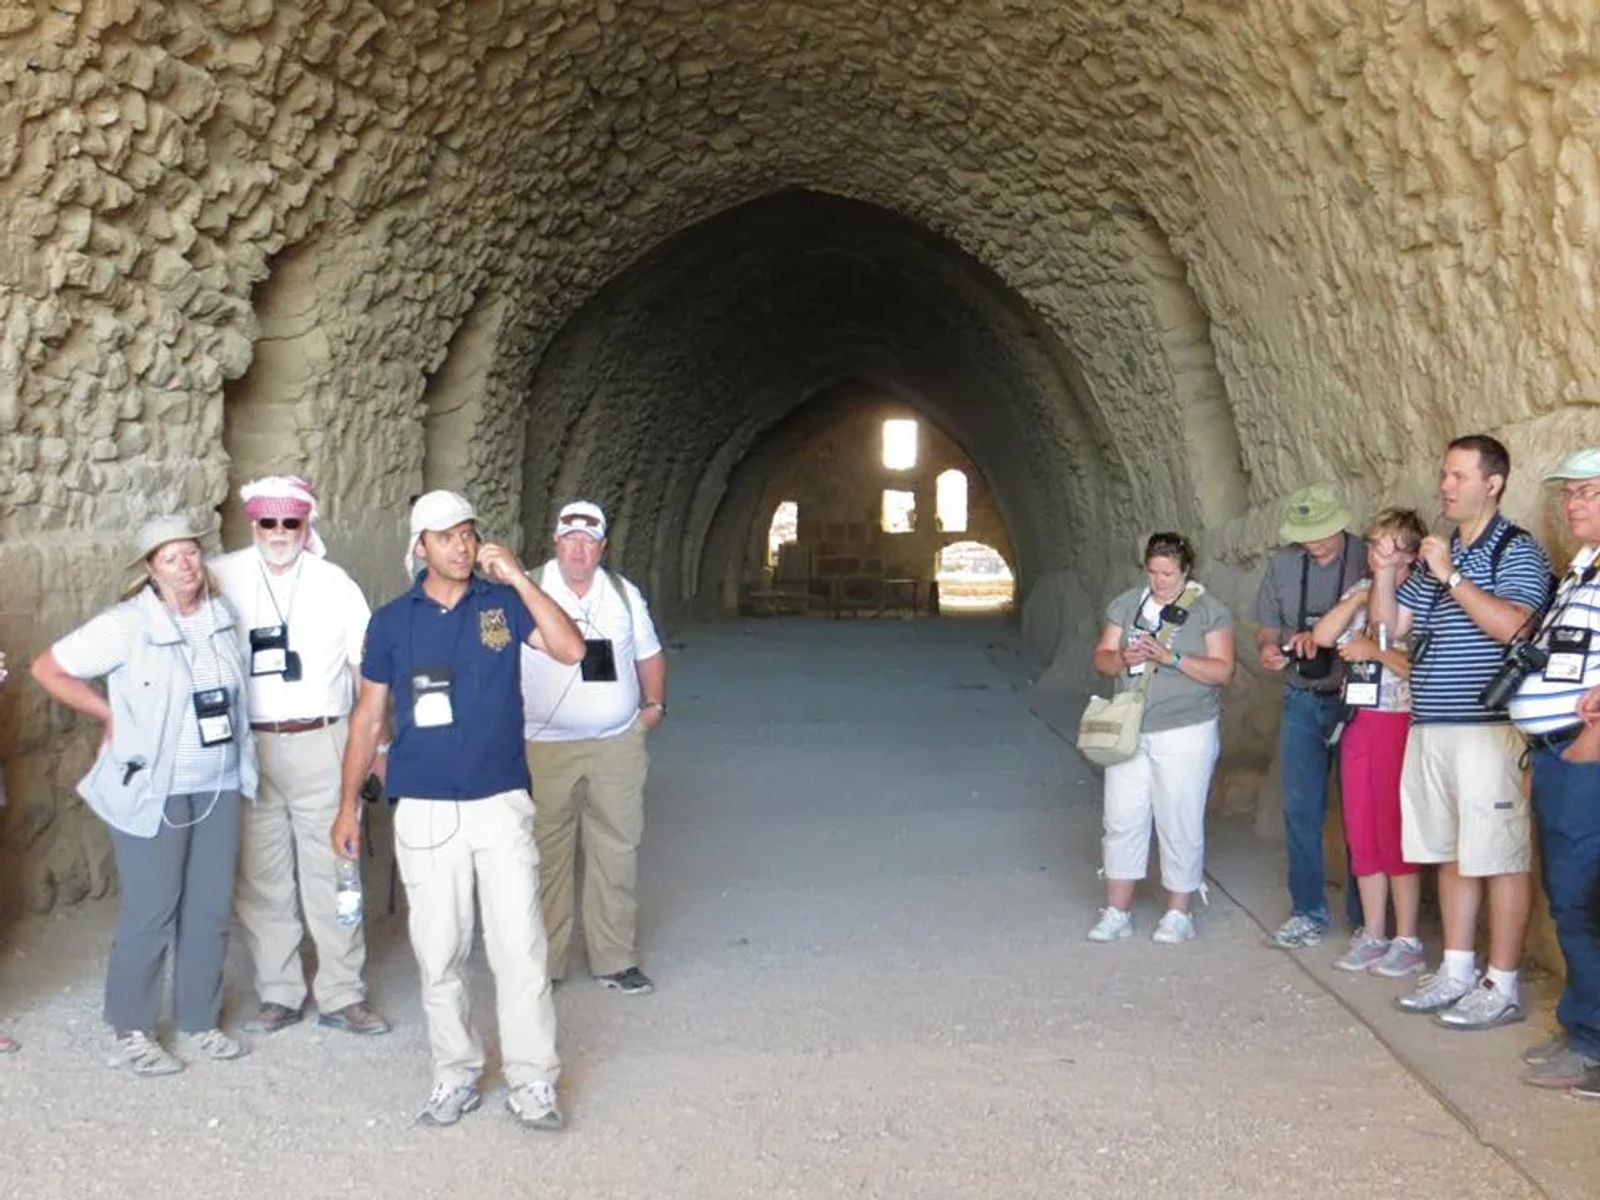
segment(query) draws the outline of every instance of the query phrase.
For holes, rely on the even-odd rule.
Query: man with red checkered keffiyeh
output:
[[[361,1035],[383,1034],[390,1027],[366,1002],[364,932],[359,912],[340,913],[336,902],[338,864],[327,835],[339,808],[340,770],[370,607],[348,573],[326,560],[326,549],[316,531],[317,497],[311,483],[297,476],[273,476],[248,482],[239,492],[251,524],[253,545],[214,562],[223,592],[241,618],[236,624],[249,667],[250,724],[260,760],[261,782],[257,802],[245,808],[235,908],[255,967],[260,1006],[245,1030],[268,1035],[302,1020],[308,988],[299,948],[308,930],[316,947],[317,971],[312,986],[322,1025]]]

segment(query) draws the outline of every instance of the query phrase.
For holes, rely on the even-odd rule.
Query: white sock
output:
[[[1476,965],[1474,952],[1470,950],[1460,950],[1444,949],[1441,969],[1449,978],[1459,981],[1470,981],[1474,978]]]
[[[1507,971],[1491,966],[1487,970],[1487,977],[1493,984],[1496,990],[1512,1001],[1519,1001],[1519,971],[1515,970]]]

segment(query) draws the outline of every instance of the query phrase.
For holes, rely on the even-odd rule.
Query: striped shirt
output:
[[[1580,694],[1600,685],[1600,571],[1589,572],[1600,563],[1600,545],[1581,548],[1564,576],[1549,618],[1542,625],[1536,644],[1548,651],[1551,629],[1558,627],[1590,631],[1590,644],[1584,659],[1581,681],[1546,680],[1543,672],[1532,674],[1523,684],[1509,705],[1512,721],[1524,732],[1547,735],[1575,727],[1580,723],[1575,710]]]
[[[1397,601],[1414,615],[1411,637],[1414,660],[1410,681],[1413,718],[1415,724],[1499,724],[1507,719],[1503,712],[1487,710],[1479,701],[1480,693],[1499,668],[1506,648],[1483,632],[1455,600],[1449,590],[1425,569],[1416,569],[1399,589]],[[1550,596],[1550,566],[1544,551],[1530,535],[1519,532],[1499,513],[1471,546],[1461,547],[1458,534],[1451,535],[1451,559],[1465,580],[1499,598],[1538,612]],[[1497,565],[1494,551],[1504,539]],[[1425,638],[1426,646],[1419,658],[1417,647]]]

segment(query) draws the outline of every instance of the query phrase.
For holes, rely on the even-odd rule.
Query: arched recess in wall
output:
[[[257,285],[252,296],[256,333],[250,365],[243,375],[224,384],[222,444],[230,460],[228,493],[220,507],[224,546],[242,545],[248,538],[249,523],[238,500],[238,488],[244,481],[261,475],[303,471],[307,455],[302,439],[308,401],[326,374],[331,348],[317,318],[316,278],[319,259],[315,244],[303,243],[284,249],[269,262],[267,277]]]
[[[477,296],[427,376],[422,397],[424,440],[422,490],[469,491],[473,440],[477,432],[504,309],[504,296],[494,293]]]

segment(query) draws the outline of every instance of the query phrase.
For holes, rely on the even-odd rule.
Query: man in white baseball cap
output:
[[[485,1049],[472,1021],[464,969],[475,935],[475,891],[496,988],[502,1069],[510,1086],[506,1107],[525,1128],[556,1129],[563,1123],[554,1088],[560,1070],[538,892],[538,862],[520,716],[521,646],[568,665],[583,658],[583,640],[573,622],[527,574],[507,547],[480,541],[473,506],[457,493],[434,491],[419,498],[412,507],[408,564],[422,564],[410,589],[372,614],[361,664],[362,682],[343,763],[340,812],[331,831],[335,852],[350,860],[359,856],[361,787],[369,774],[393,695],[395,732],[387,769],[386,791],[397,800],[394,823],[397,865],[408,896],[410,938],[419,966],[433,1065],[433,1086],[417,1120],[423,1125],[451,1125],[480,1106]]]
[[[647,735],[665,718],[666,661],[643,596],[632,582],[599,566],[607,545],[605,513],[597,504],[579,500],[561,507],[554,529],[554,556],[534,574],[541,587],[577,624],[585,640],[585,655],[578,666],[560,665],[525,648],[522,681],[527,758],[536,799],[535,829],[541,865],[541,901],[550,943],[551,977],[563,977],[574,920],[574,868],[580,839],[584,858],[583,919],[591,975],[602,985],[626,995],[648,995],[654,985],[640,968],[636,942],[636,860],[644,822],[643,790],[648,768]],[[578,783],[587,780],[586,799],[578,803]]]

